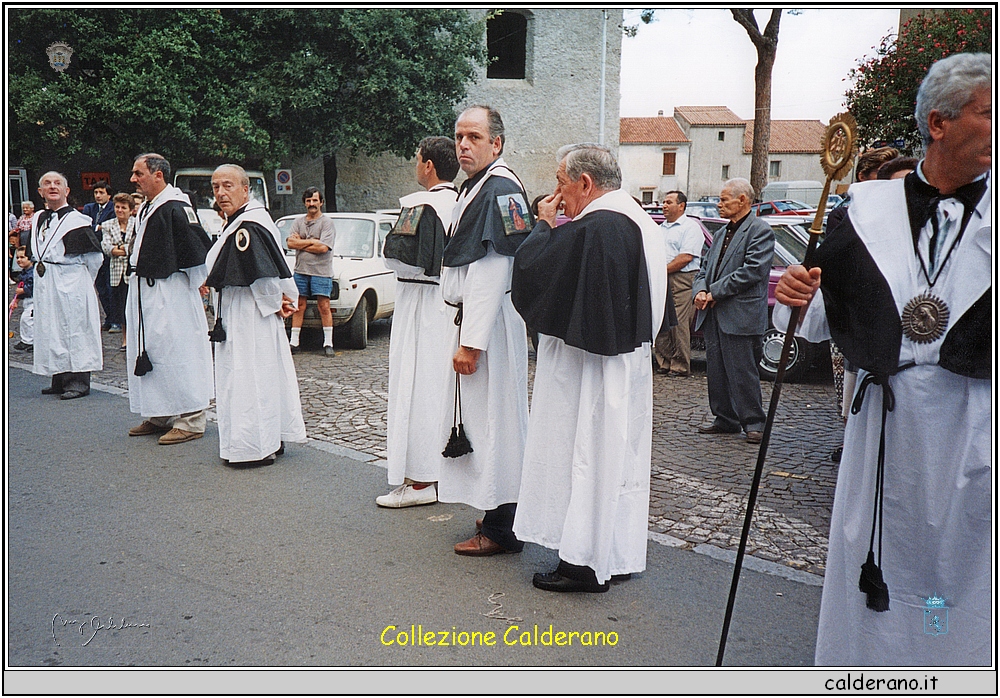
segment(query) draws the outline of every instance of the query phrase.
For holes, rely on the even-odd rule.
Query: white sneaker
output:
[[[436,483],[418,490],[409,484],[401,485],[389,493],[376,498],[376,504],[381,507],[394,508],[400,508],[437,503]]]

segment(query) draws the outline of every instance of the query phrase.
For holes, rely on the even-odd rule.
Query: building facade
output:
[[[717,196],[725,180],[737,177],[749,178],[750,172],[754,121],[742,119],[725,106],[677,107],[671,117],[628,117],[622,119],[619,157],[623,171],[623,188],[642,202],[660,202],[664,193],[673,189],[684,191],[689,199],[696,200],[704,196]],[[819,161],[822,139],[826,126],[817,120],[772,120],[767,181],[823,180],[825,176]],[[676,172],[671,178],[664,175],[669,165],[667,154],[676,153]]]
[[[514,38],[505,46],[496,47],[490,41],[490,52],[497,60],[481,68],[463,103],[457,106],[455,115],[468,105],[480,103],[496,107],[504,120],[506,135],[504,158],[521,179],[530,198],[554,191],[555,154],[562,145],[581,142],[599,142],[617,151],[619,136],[620,72],[622,28],[622,9],[507,9],[497,18],[489,20],[490,25],[504,19],[505,24],[496,24],[502,36]],[[415,190],[414,161],[386,154],[370,157],[338,151],[337,206],[342,211],[361,211],[398,207],[398,198]],[[323,184],[301,182],[305,186]]]

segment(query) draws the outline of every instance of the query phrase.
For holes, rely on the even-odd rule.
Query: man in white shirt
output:
[[[667,254],[668,285],[673,301],[678,323],[675,327],[662,329],[656,337],[654,349],[659,373],[686,377],[690,375],[691,346],[690,341],[690,327],[694,312],[691,288],[696,273],[699,269],[702,250],[705,241],[701,227],[696,220],[685,215],[687,198],[681,191],[671,191],[664,196],[663,205],[664,221],[661,225]]]

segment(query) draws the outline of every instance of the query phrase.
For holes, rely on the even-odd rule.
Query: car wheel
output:
[[[762,337],[762,353],[758,368],[761,379],[769,381],[775,380],[786,335],[771,326]],[[803,376],[810,366],[810,344],[800,337],[795,337],[790,352],[784,375],[784,381],[794,382]]]
[[[368,301],[366,296],[361,297],[353,315],[349,321],[345,326],[346,340],[346,347],[352,349],[365,349],[368,341]]]

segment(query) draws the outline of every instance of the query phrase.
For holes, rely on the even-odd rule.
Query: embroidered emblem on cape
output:
[[[418,223],[426,206],[422,204],[414,207],[404,207],[391,231],[391,234],[408,236],[412,236],[416,235]]]
[[[911,341],[922,344],[934,342],[943,335],[948,324],[949,316],[949,310],[947,304],[941,299],[929,293],[923,293],[911,299],[904,308],[901,319],[903,332]]]
[[[503,220],[506,235],[524,234],[530,231],[531,227],[529,223],[531,219],[531,213],[523,195],[518,193],[497,196],[497,203]]]
[[[183,207],[187,217],[189,223],[197,225],[200,224],[199,220],[196,213],[192,207]]]
[[[923,610],[923,625],[924,633],[935,636],[948,634],[948,608],[945,604],[945,599],[935,596],[925,599],[925,607]]]
[[[235,235],[235,244],[237,249],[241,252],[246,251],[250,245],[250,233],[244,228],[240,228]]]

